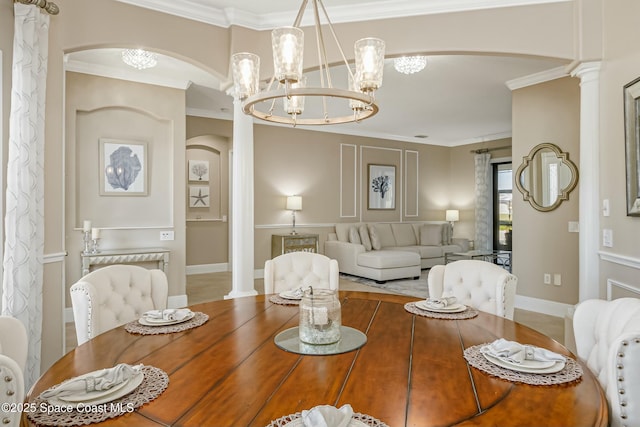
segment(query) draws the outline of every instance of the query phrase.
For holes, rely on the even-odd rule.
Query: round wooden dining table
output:
[[[267,426],[275,419],[320,405],[340,406],[349,403],[355,412],[368,415],[392,427],[409,426],[498,426],[502,427],[545,426],[607,426],[608,413],[605,396],[595,377],[581,361],[583,376],[577,381],[566,384],[546,386],[515,383],[492,376],[469,365],[462,354],[466,348],[502,338],[538,346],[575,358],[564,346],[531,328],[497,316],[481,312],[474,318],[462,320],[435,319],[412,314],[403,305],[418,298],[387,294],[341,291],[342,324],[366,333],[367,344],[356,350],[334,355],[303,355],[282,350],[273,341],[279,332],[298,325],[298,306],[273,304],[268,295],[207,302],[189,308],[209,315],[209,320],[201,326],[182,332],[158,335],[136,335],[120,327],[97,336],[64,356],[45,372],[29,393],[29,402],[50,387],[72,377],[120,363],[152,365],[165,371],[169,377],[169,386],[159,397],[134,411],[98,424],[102,426],[185,426],[212,427]]]

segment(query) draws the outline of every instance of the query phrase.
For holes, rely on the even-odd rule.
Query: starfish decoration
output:
[[[205,197],[206,199],[208,196],[207,194],[203,195],[201,189],[198,190],[198,195],[191,196],[191,198],[195,199],[193,206],[194,207],[198,205],[198,203],[202,203],[203,206],[206,207]]]

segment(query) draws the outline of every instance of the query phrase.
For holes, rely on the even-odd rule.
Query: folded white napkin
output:
[[[48,390],[42,393],[41,397],[44,399],[49,399],[53,397],[62,397],[97,391],[108,390],[128,380],[141,371],[143,364],[133,366],[122,363],[112,368],[108,368],[96,371],[89,375],[84,375],[71,379],[57,387]]]
[[[143,314],[144,317],[152,319],[160,319],[169,321],[178,320],[183,320],[192,313],[190,309],[185,308],[183,309],[174,309],[154,310],[148,311]]]
[[[346,404],[339,408],[329,405],[323,405],[317,406],[309,410],[302,410],[302,419],[304,427],[347,427],[352,419],[353,411],[351,405]]]
[[[515,363],[521,363],[525,360],[544,361],[565,361],[565,357],[559,354],[546,349],[528,345],[524,345],[514,341],[509,341],[501,338],[485,346],[481,347],[480,351],[491,356],[509,361]]]
[[[304,290],[300,287],[298,288],[292,289],[282,292],[290,296],[297,298],[302,298],[302,297],[304,294]]]
[[[442,308],[453,305],[457,302],[457,298],[452,296],[450,297],[443,297],[436,299],[427,299],[427,303],[433,307]]]

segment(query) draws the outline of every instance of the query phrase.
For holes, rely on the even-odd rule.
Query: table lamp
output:
[[[451,226],[453,232],[454,222],[455,222],[459,220],[459,210],[446,210],[446,221],[450,221]]]
[[[295,230],[295,212],[302,209],[302,200],[301,196],[288,196],[286,202],[286,209],[291,211],[292,213],[293,229],[291,233],[293,235],[297,234]]]

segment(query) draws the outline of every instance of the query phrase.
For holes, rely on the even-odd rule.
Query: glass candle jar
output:
[[[341,305],[337,295],[337,291],[328,289],[313,289],[311,287],[305,290],[299,305],[299,337],[301,342],[309,344],[331,344],[339,341],[341,336],[340,328],[341,326]]]

